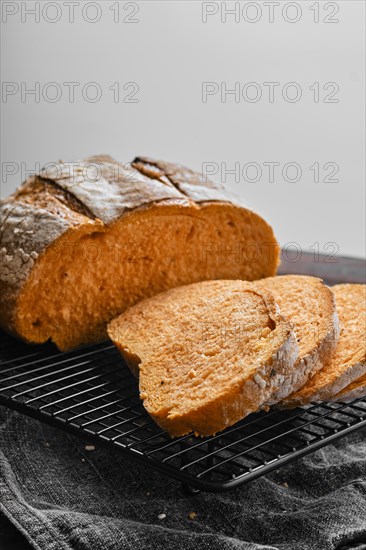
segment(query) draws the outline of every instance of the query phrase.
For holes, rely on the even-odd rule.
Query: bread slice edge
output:
[[[366,374],[364,375],[347,386],[341,391],[337,393],[333,398],[332,396],[332,401],[337,402],[348,402],[366,396]]]

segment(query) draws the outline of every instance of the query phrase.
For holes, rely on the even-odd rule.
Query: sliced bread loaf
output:
[[[274,404],[303,386],[311,376],[321,369],[332,354],[336,346],[339,335],[339,325],[333,293],[320,279],[310,276],[288,275],[263,279],[254,283],[260,288],[271,292],[279,306],[282,314],[293,324],[299,347],[299,355],[293,369],[271,398],[267,405]]]
[[[124,165],[107,156],[99,156],[75,163],[61,163],[26,181],[22,187],[0,204],[0,326],[29,342],[39,343],[52,339],[62,351],[87,343],[97,342],[107,338],[106,326],[108,322],[137,301],[170,288],[198,281],[221,278],[252,280],[275,274],[279,258],[279,248],[271,228],[261,217],[247,209],[221,186],[203,178],[200,174],[179,165],[138,158],[132,164]]]
[[[340,337],[335,351],[330,361],[318,372],[299,390],[281,402],[281,406],[288,407],[295,407],[310,403],[330,400],[350,384],[366,374],[366,285],[354,284],[342,284],[332,287],[336,300],[341,329]]]
[[[270,396],[292,369],[297,356],[297,342],[290,323],[282,317],[272,296],[265,291],[256,289],[254,285],[240,281],[209,281],[176,288],[138,303],[109,324],[108,333],[135,374],[139,376],[140,395],[146,409],[157,423],[175,437],[192,432],[203,436],[213,434],[231,425],[259,408]]]

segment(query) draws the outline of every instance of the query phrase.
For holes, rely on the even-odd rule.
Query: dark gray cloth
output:
[[[115,452],[98,448],[93,451],[85,451],[85,442],[0,406],[0,510],[35,548],[41,550],[101,550],[138,549],[211,550],[242,549],[321,550],[355,548],[366,549],[366,431],[362,430],[277,471],[227,493],[218,494],[200,493],[190,497],[183,494],[179,483],[134,463]],[[192,511],[198,515],[190,519]]]

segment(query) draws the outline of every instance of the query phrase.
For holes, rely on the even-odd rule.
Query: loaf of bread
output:
[[[268,405],[272,405],[283,399],[303,386],[307,381],[311,377],[329,361],[336,347],[339,336],[339,322],[333,292],[325,285],[321,279],[309,276],[293,275],[285,275],[263,279],[255,283],[257,287],[271,292],[280,308],[281,312],[293,325],[299,347],[299,355],[294,367],[287,378],[273,395]]]
[[[41,343],[51,339],[62,351],[107,338],[106,326],[109,321],[140,300],[170,288],[199,281],[215,279],[235,279],[252,280],[274,275],[279,261],[279,249],[271,227],[259,216],[246,208],[220,186],[203,179],[199,174],[179,165],[137,158],[130,165],[123,165],[106,156],[98,156],[72,165],[64,163],[41,172],[39,176],[29,178],[14,194],[1,203],[0,248],[0,326],[28,342]]]
[[[339,339],[336,349],[329,362],[319,371],[300,389],[292,394],[281,402],[282,407],[294,407],[308,404],[313,402],[330,401],[351,384],[366,374],[366,285],[358,284],[341,284],[332,287],[336,300],[336,304],[339,317],[341,330]]]
[[[289,322],[282,317],[272,295],[263,290],[258,290],[254,284],[241,281],[208,281],[172,289],[138,303],[109,324],[108,332],[134,374],[139,376],[140,395],[146,409],[155,421],[173,436],[183,435],[192,432],[203,436],[213,434],[233,424],[258,408],[267,401],[291,372],[298,353],[296,338]]]

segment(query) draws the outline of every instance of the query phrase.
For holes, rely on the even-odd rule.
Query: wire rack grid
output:
[[[0,403],[99,445],[103,445],[126,454],[131,458],[181,481],[187,491],[202,490],[217,492],[227,490],[265,474],[315,450],[351,432],[366,426],[366,399],[355,400],[351,403],[324,403],[290,411],[274,411],[254,414],[213,437],[199,438],[190,435],[173,439],[153,422],[142,406],[136,381],[112,344],[106,343],[66,353],[60,352],[50,344],[39,346],[28,346],[1,332],[0,359]]]

